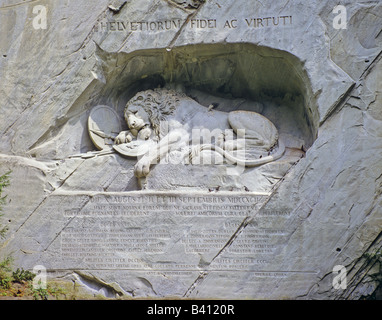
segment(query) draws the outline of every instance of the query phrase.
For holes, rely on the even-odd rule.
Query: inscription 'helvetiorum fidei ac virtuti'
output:
[[[161,20],[144,20],[140,21],[136,20],[129,20],[101,21],[96,25],[95,30],[99,32],[108,31],[126,31],[130,32],[137,31],[150,32],[177,30],[184,26],[192,30],[213,29],[222,29],[251,28],[256,28],[285,27],[293,24],[293,15],[284,15],[274,16],[270,16],[252,17],[237,19],[233,18],[224,20],[215,18],[203,19],[193,19],[187,20],[178,18]]]

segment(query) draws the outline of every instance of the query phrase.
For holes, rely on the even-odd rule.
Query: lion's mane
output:
[[[136,111],[136,107],[142,107],[147,114],[155,135],[159,138],[161,138],[160,125],[161,121],[165,121],[171,115],[172,115],[178,106],[181,99],[187,97],[185,94],[177,92],[173,90],[157,88],[153,90],[148,90],[137,93],[133,98],[129,100],[125,108],[124,116],[127,122],[128,113]]]

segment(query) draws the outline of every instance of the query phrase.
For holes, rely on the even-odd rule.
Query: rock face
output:
[[[7,200],[0,223],[10,228],[0,246],[0,259],[11,253],[18,267],[31,270],[38,265],[46,268],[49,278],[59,277],[75,281],[92,292],[108,296],[259,299],[357,299],[375,296],[380,288],[382,232],[382,94],[382,5],[376,1],[343,1],[339,8],[336,1],[177,1],[173,0],[89,1],[21,2],[9,0],[0,4],[0,75],[2,82],[0,89],[0,175],[11,170],[11,185],[5,189]],[[160,144],[167,136],[161,132],[155,137],[155,120],[167,123],[170,132],[189,130],[171,145],[146,172],[137,178],[137,170],[144,173],[147,156],[125,156],[113,149],[113,139],[121,130],[134,132],[124,119],[125,106],[138,93],[157,92],[176,92],[144,103],[144,128],[153,130],[147,141]],[[200,158],[187,158],[193,129],[213,131],[215,127],[225,133],[223,149],[248,158],[266,159],[285,147],[281,157],[254,167],[241,166],[215,151],[200,149]],[[237,130],[246,128],[254,140],[242,144]],[[222,137],[211,135],[215,150]],[[139,135],[133,135],[132,143],[137,143]],[[235,139],[227,139],[230,131]]]

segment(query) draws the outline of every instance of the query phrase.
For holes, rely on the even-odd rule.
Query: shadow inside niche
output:
[[[317,137],[318,121],[318,114],[315,101],[311,90],[310,83],[302,62],[296,57],[288,52],[244,43],[237,44],[205,44],[176,47],[169,51],[162,49],[145,50],[129,53],[107,53],[98,48],[97,55],[101,63],[103,76],[107,82],[98,93],[99,103],[104,103],[113,107],[122,116],[126,104],[137,92],[160,87],[170,87],[176,90],[184,92],[206,107],[213,103],[217,104],[217,110],[232,111],[237,109],[259,111],[259,104],[263,106],[260,112],[271,120],[281,132],[295,134],[304,141],[304,148],[309,148]]]

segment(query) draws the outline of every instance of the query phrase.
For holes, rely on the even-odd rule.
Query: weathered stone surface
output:
[[[381,4],[373,1],[342,1],[346,12],[347,29],[334,29],[336,1],[166,1],[39,1],[47,10],[46,29],[36,29],[35,2],[9,1],[0,3],[0,79],[0,174],[12,170],[10,186],[6,189],[7,201],[0,223],[10,228],[0,246],[0,258],[12,253],[17,265],[28,270],[40,264],[47,268],[49,276],[71,279],[93,293],[101,293],[106,296],[261,299],[357,299],[373,294],[378,286],[379,261],[372,257],[381,250],[382,220],[382,117]],[[120,155],[111,148],[105,154],[98,152],[105,141],[89,135],[89,116],[96,106],[107,106],[120,118],[109,132],[112,136],[129,129],[123,118],[126,103],[138,93],[159,88],[171,89],[186,97],[191,110],[202,110],[211,128],[221,115],[240,110],[257,112],[274,124],[270,146],[279,139],[286,147],[281,158],[263,165],[244,169],[237,175],[230,174],[224,157],[217,157],[218,164],[203,165],[175,163],[180,150],[173,150],[163,162],[153,165],[144,181],[135,177],[138,158]],[[347,288],[335,289],[333,267],[343,265],[347,271]],[[256,156],[268,157],[267,151]],[[208,149],[201,152],[208,159]]]

